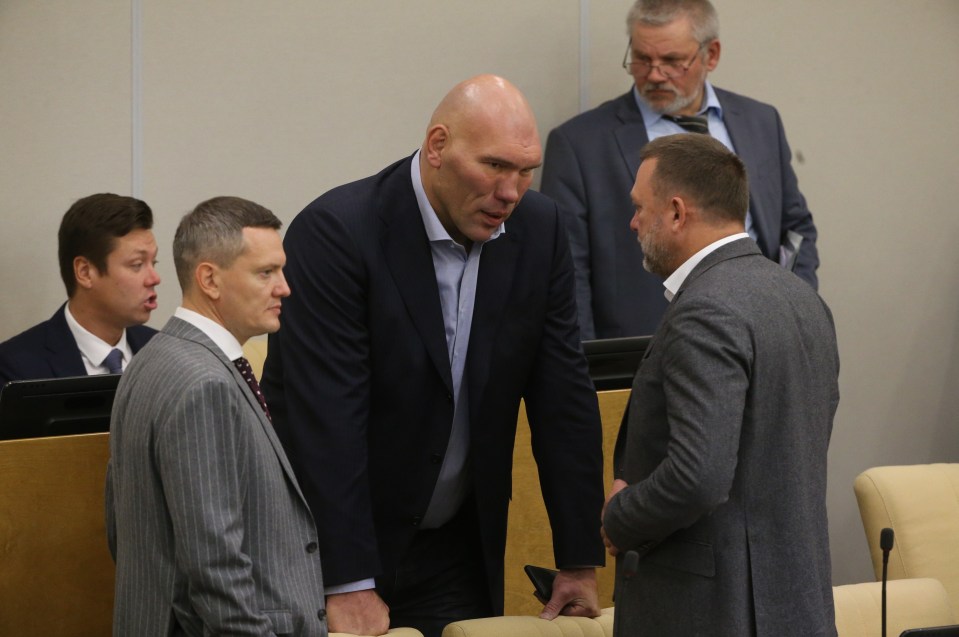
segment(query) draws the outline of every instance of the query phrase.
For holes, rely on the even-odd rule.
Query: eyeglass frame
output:
[[[678,65],[683,70],[673,75],[669,75],[661,68],[664,63],[654,64],[648,63],[649,69],[642,77],[648,77],[652,72],[655,67],[663,76],[670,80],[680,77],[684,77],[700,55],[710,42],[699,43],[698,47],[687,63]],[[622,64],[622,67],[632,76],[638,75],[631,70],[630,65],[643,62],[630,61],[630,56],[631,52],[632,38],[630,37]],[[673,65],[676,63],[668,63],[668,65]]]

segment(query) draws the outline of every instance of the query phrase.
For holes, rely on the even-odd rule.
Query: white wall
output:
[[[334,185],[365,176],[417,148],[433,106],[453,83],[479,72],[502,73],[528,93],[543,134],[578,111],[582,91],[589,106],[625,92],[630,81],[619,66],[626,43],[624,19],[630,0],[469,0],[385,2],[211,0],[0,0],[0,272],[0,340],[52,314],[64,297],[56,266],[56,231],[62,214],[76,198],[102,191],[141,195],[154,209],[161,264],[160,307],[150,324],[160,327],[180,300],[168,246],[179,217],[202,199],[221,194],[243,195],[270,207],[287,223],[308,201]],[[951,208],[959,198],[957,172],[959,76],[952,68],[959,57],[959,4],[953,0],[787,0],[759,5],[747,0],[716,0],[722,24],[723,59],[713,78],[718,85],[776,104],[784,118],[800,182],[820,229],[821,289],[836,317],[842,359],[841,400],[831,451],[829,504],[836,584],[871,579],[868,555],[851,487],[854,476],[871,465],[959,460],[957,329],[959,325],[959,218]],[[581,33],[588,43],[585,77],[580,74]],[[142,93],[135,94],[134,70],[142,82]],[[133,165],[142,166],[142,181],[135,180]],[[141,104],[142,125],[132,113]]]

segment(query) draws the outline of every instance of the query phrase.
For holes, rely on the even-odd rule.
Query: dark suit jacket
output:
[[[19,380],[82,376],[87,373],[77,344],[67,324],[62,305],[50,319],[38,324],[0,344],[0,387],[13,380]],[[127,339],[134,354],[158,331],[147,326],[133,326],[126,329]]]
[[[280,443],[252,391],[229,359],[202,331],[175,316],[136,357],[121,378],[113,408],[105,505],[108,544],[117,564],[113,632],[117,636],[289,635],[323,637],[327,634],[321,568],[314,522]]]
[[[285,272],[294,294],[284,302],[281,330],[270,338],[262,387],[317,521],[327,584],[337,584],[368,578],[391,570],[410,542],[427,507],[442,464],[450,433],[454,407],[450,365],[431,250],[412,188],[409,157],[364,180],[336,188],[311,203],[290,225],[284,244],[288,259]],[[603,564],[598,518],[603,499],[601,429],[596,398],[579,343],[575,312],[574,281],[565,230],[553,201],[529,191],[506,223],[506,233],[483,246],[466,367],[470,401],[470,463],[493,608],[503,612],[503,564],[514,436],[520,399],[525,397],[545,500],[552,522],[556,558],[561,567]]]
[[[631,579],[624,583],[620,574],[616,606],[616,634],[632,637],[668,635],[813,636],[835,635],[826,499],[827,450],[838,399],[838,355],[832,317],[826,305],[807,284],[761,256],[753,241],[745,238],[718,248],[693,269],[670,305],[635,377],[617,470],[630,485],[609,501],[604,520],[607,535],[620,550],[648,549]]]
[[[642,269],[643,254],[629,225],[634,209],[629,197],[639,165],[639,153],[649,139],[632,91],[571,119],[551,132],[546,147],[541,190],[557,201],[568,224],[572,253],[576,271],[580,323],[583,339],[653,334],[666,307],[660,279]],[[779,259],[779,249],[790,229],[804,237],[794,272],[817,288],[816,229],[790,163],[791,154],[778,112],[771,106],[721,89],[714,89],[723,108],[724,121],[737,154],[745,164],[750,182],[750,208],[762,253],[774,261]]]

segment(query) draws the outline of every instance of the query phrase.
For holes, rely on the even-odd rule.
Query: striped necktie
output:
[[[708,121],[705,116],[677,116],[663,115],[664,118],[677,124],[682,128],[689,132],[709,135]]]

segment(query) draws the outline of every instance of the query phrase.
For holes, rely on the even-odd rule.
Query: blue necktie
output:
[[[123,355],[120,349],[112,349],[103,361],[102,364],[108,368],[110,374],[118,374],[122,373],[122,361]]]

